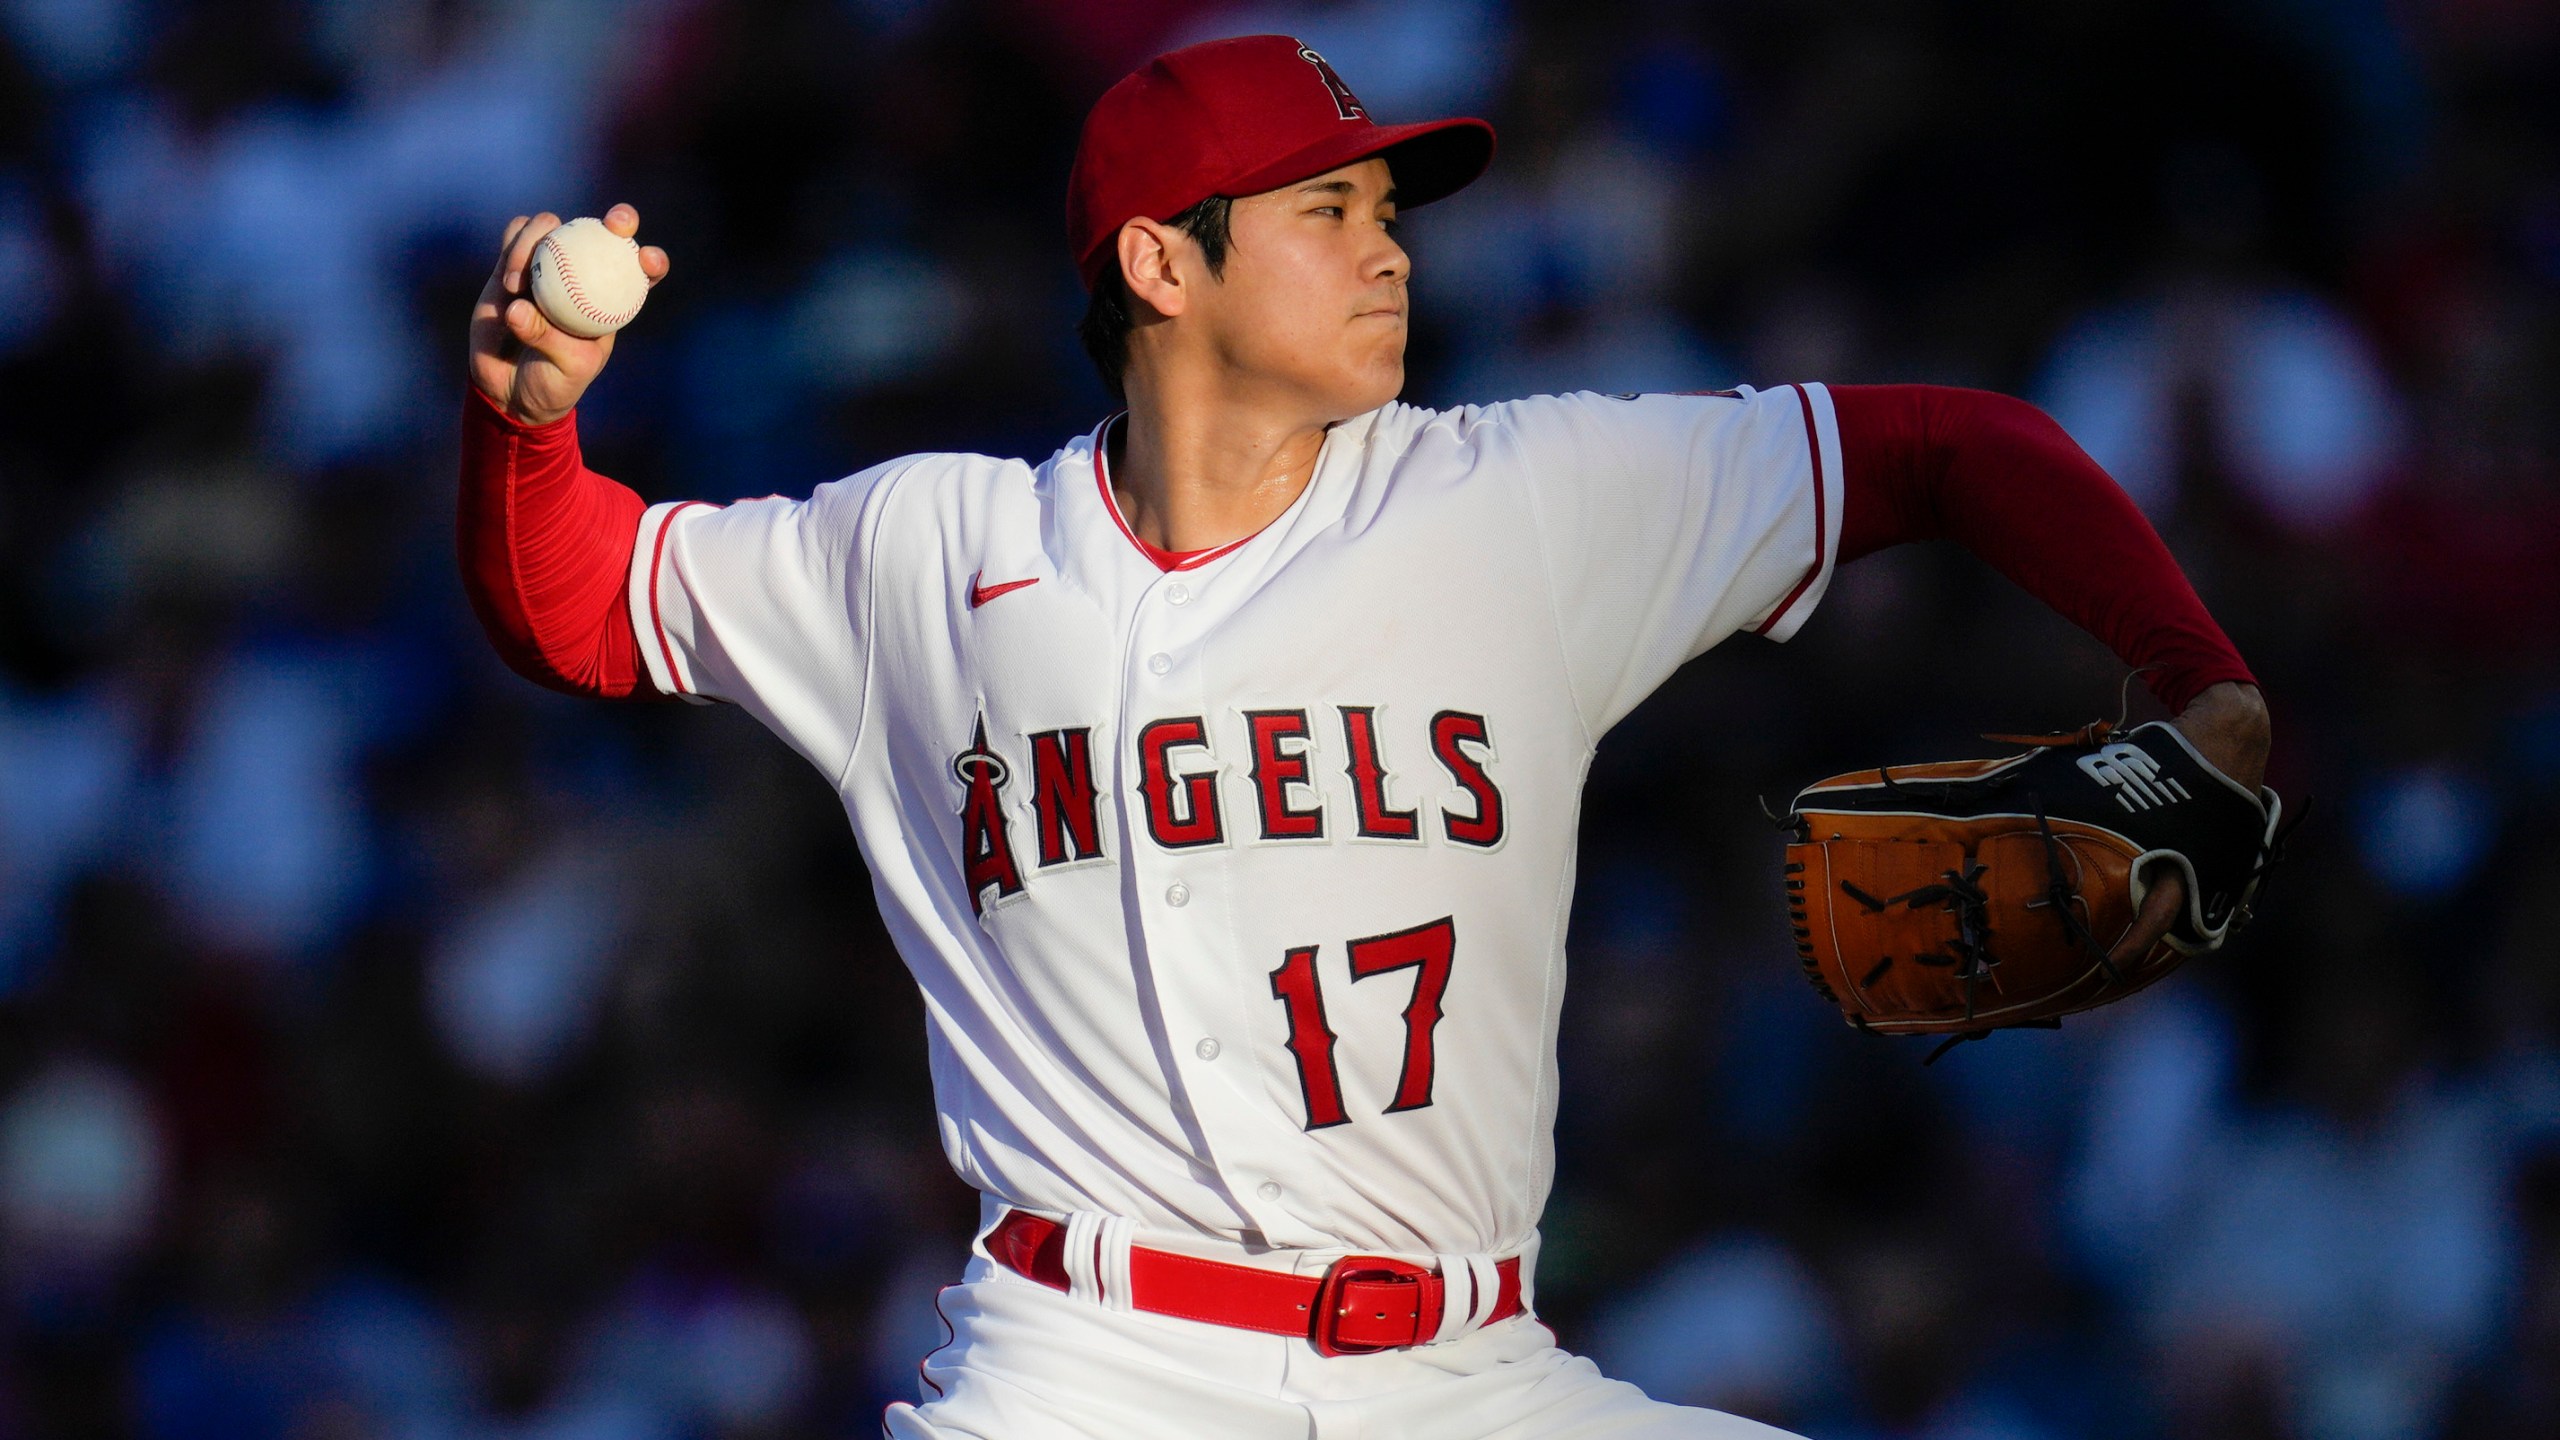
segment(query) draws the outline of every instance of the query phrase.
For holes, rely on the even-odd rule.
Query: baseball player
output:
[[[1799,384],[1688,395],[1560,395],[1434,412],[1400,404],[1411,264],[1394,236],[1398,214],[1469,184],[1492,158],[1492,130],[1472,118],[1381,126],[1314,50],[1266,35],[1166,54],[1111,89],[1085,124],[1068,199],[1070,251],[1092,295],[1085,344],[1125,408],[1037,463],[965,454],[907,455],[788,499],[651,505],[581,465],[572,409],[613,344],[561,334],[524,297],[527,256],[555,216],[516,219],[473,319],[460,524],[466,583],[496,647],[528,677],[579,693],[731,703],[751,711],[838,788],[890,930],[924,997],[941,1138],[952,1167],[985,1197],[971,1262],[940,1304],[953,1333],[884,1424],[898,1437],[1776,1436],[1752,1421],[1658,1403],[1559,1349],[1534,1314],[1537,1221],[1551,1182],[1557,1039],[1579,791],[1597,739],[1683,662],[1739,630],[1784,640],[1806,621],[1842,560],[1902,539],[1957,538],[2141,665],[2206,756],[2254,787],[2267,731],[2250,675],[2144,522],[2105,475],[2030,406],[1973,391]],[[2169,924],[2175,879],[2156,888],[2133,947]]]

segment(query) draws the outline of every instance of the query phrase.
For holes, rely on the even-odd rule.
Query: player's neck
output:
[[[1311,479],[1327,427],[1294,414],[1245,405],[1210,403],[1173,405],[1133,388],[1129,415],[1112,429],[1109,473],[1122,515],[1134,533],[1149,543],[1176,553],[1214,548],[1255,534],[1289,508]]]

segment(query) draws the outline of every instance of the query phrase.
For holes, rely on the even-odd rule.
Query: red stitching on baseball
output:
[[[554,243],[549,246],[554,256],[555,269],[572,302],[581,313],[598,324],[618,327],[637,314],[638,304],[618,317],[597,308],[587,299],[563,248]],[[645,302],[645,288],[642,297]]]

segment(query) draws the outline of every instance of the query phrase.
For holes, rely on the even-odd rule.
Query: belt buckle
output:
[[[1425,1317],[1438,1277],[1430,1268],[1390,1257],[1346,1255],[1333,1262],[1321,1280],[1315,1303],[1310,1338],[1317,1352],[1328,1357],[1374,1353],[1420,1344],[1427,1324],[1437,1326],[1437,1315]],[[1398,1333],[1402,1339],[1350,1338],[1342,1333],[1346,1322],[1354,1329]]]

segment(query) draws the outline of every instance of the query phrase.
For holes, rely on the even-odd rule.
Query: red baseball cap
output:
[[[1464,118],[1379,126],[1327,62],[1310,47],[1288,36],[1263,35],[1205,42],[1162,55],[1112,86],[1086,118],[1069,183],[1066,219],[1071,250],[1088,291],[1116,264],[1115,240],[1122,226],[1140,215],[1163,221],[1212,196],[1247,197],[1381,153],[1391,160],[1400,209],[1454,194],[1485,171],[1494,150],[1494,131],[1482,119]]]

